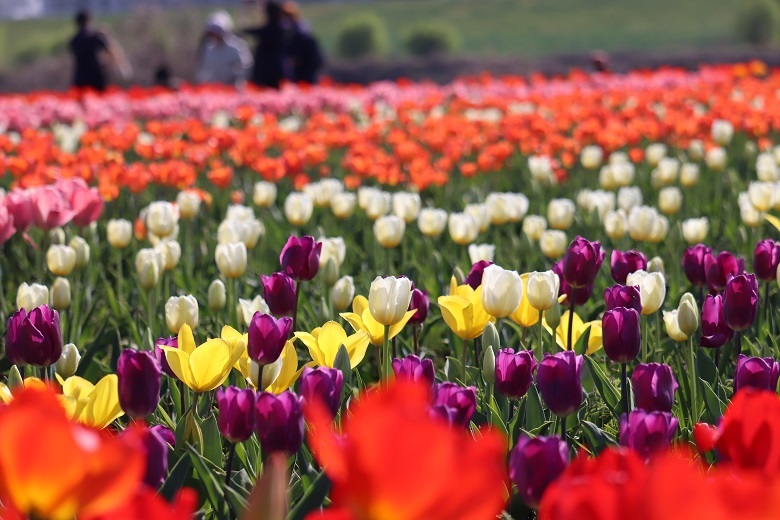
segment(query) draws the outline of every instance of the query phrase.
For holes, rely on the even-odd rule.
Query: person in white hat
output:
[[[242,39],[234,34],[232,17],[225,11],[219,11],[210,15],[206,24],[205,31],[199,47],[197,68],[194,81],[199,84],[209,83],[230,85],[240,87],[245,83],[247,73],[251,68],[253,63],[251,54],[247,45]]]

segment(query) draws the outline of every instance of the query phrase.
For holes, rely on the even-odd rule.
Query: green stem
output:
[[[389,325],[384,325],[383,352],[383,375],[386,381],[389,381],[392,370],[392,361],[390,352],[389,335]]]
[[[147,291],[148,320],[148,324],[150,335],[150,337],[154,337],[155,320],[154,311],[154,297],[153,288]]]
[[[695,361],[695,348],[692,339],[689,339],[689,352],[688,369],[690,381],[691,403],[691,415],[690,420],[692,429],[697,419],[696,415],[697,403],[697,379]]]
[[[642,329],[643,329],[644,340],[642,343],[643,350],[642,355],[642,359],[643,363],[649,363],[648,356],[649,330],[648,319],[646,316],[643,316],[643,325]]]
[[[540,359],[543,358],[544,354],[543,331],[543,314],[541,310],[539,312],[539,322],[538,327],[539,345],[540,351],[539,353]]]
[[[466,375],[467,355],[468,351],[467,344],[466,340],[462,340],[462,350],[461,354],[462,372],[462,381],[465,386],[466,383]]]
[[[568,325],[567,346],[567,350],[572,350],[573,346],[573,320],[575,312],[575,308],[576,288],[572,288],[572,296],[571,301],[569,318]]]
[[[655,326],[656,338],[656,343],[653,349],[650,350],[650,355],[652,356],[656,349],[660,346],[661,337],[660,335],[661,331],[660,318],[661,312],[659,309],[655,314],[656,328]]]
[[[301,284],[300,280],[295,282],[296,287],[295,292],[295,300],[293,312],[293,319],[291,331],[291,336],[297,330],[298,308],[299,304],[299,300],[301,288]]]
[[[627,364],[622,362],[621,367],[621,392],[622,396],[623,406],[624,413],[628,414],[630,410],[629,401],[627,381]]]

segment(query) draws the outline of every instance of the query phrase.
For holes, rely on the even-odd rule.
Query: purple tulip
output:
[[[410,318],[409,323],[414,324],[420,324],[424,323],[428,316],[430,303],[427,289],[424,291],[416,288],[412,290],[410,304],[408,310],[416,310],[416,313]]]
[[[155,411],[159,402],[161,386],[161,379],[162,373],[160,365],[151,351],[138,351],[131,349],[124,349],[118,358],[117,370],[119,403],[127,415],[135,419],[143,419]]]
[[[718,292],[724,289],[730,275],[736,275],[744,271],[744,259],[735,257],[731,252],[723,251],[716,256],[711,253],[704,256],[704,264],[707,284],[712,291]]]
[[[770,239],[766,239],[758,242],[754,250],[754,270],[758,279],[765,281],[774,281],[776,278],[777,269],[780,262],[780,244]]]
[[[296,300],[295,297],[296,289],[296,285],[294,280],[281,271],[268,276],[262,274],[261,281],[263,288],[263,296],[271,312],[278,316],[285,316],[290,315],[294,312]]]
[[[445,419],[453,425],[467,426],[476,410],[476,389],[473,387],[463,387],[451,382],[444,382],[434,386],[434,399],[432,410],[434,415]]]
[[[45,305],[41,305],[28,313],[23,309],[16,312],[9,318],[6,342],[6,355],[14,364],[47,367],[55,363],[61,357],[63,344],[60,328],[58,312]]]
[[[654,453],[667,450],[671,444],[678,426],[679,422],[671,413],[658,411],[648,412],[640,410],[633,410],[630,414],[621,416],[619,440],[621,445],[631,448],[644,458],[649,459]]]
[[[734,379],[734,391],[735,393],[744,388],[752,388],[776,392],[778,380],[780,377],[780,363],[775,362],[773,358],[749,357],[739,354]]]
[[[165,353],[160,347],[160,345],[174,348],[178,348],[178,338],[175,336],[171,336],[167,338],[159,338],[155,344],[155,356],[162,369],[163,372],[169,376],[178,379],[168,363]]]
[[[544,402],[553,413],[562,417],[568,416],[579,408],[583,401],[582,370],[584,361],[583,356],[577,354],[573,351],[565,351],[554,354],[546,354],[537,369],[536,380],[537,386]]]
[[[143,482],[152,489],[156,490],[162,485],[168,472],[168,461],[169,449],[168,434],[173,437],[171,430],[160,426],[146,429],[143,439],[143,443],[146,457],[146,467]]]
[[[309,367],[305,367],[302,373],[299,388],[299,392],[301,396],[306,402],[310,403],[318,400],[323,402],[330,411],[334,418],[337,414],[341,404],[341,398],[343,386],[343,375],[340,370],[326,367],[320,367],[313,369]]]
[[[726,284],[723,296],[723,315],[727,326],[736,332],[744,330],[751,326],[756,316],[758,305],[758,288],[755,275],[751,274],[740,274],[736,276],[730,276]]]
[[[515,353],[511,348],[505,348],[498,351],[496,355],[495,364],[495,386],[498,391],[505,396],[511,398],[519,398],[526,394],[532,382],[537,363],[532,350],[526,350]]]
[[[218,427],[221,434],[233,444],[247,440],[252,434],[255,426],[255,411],[256,393],[250,389],[240,389],[232,386],[225,388],[218,388],[216,396],[218,411]]]
[[[560,437],[556,436],[530,438],[525,435],[520,435],[515,446],[511,452],[509,462],[509,476],[518,489],[518,493],[525,504],[530,507],[536,509],[546,488],[562,474],[569,462],[568,446]]]
[[[150,428],[151,431],[153,431],[158,435],[168,444],[172,447],[175,447],[175,435],[171,429],[160,425],[157,425]]]
[[[469,285],[472,289],[476,290],[480,286],[482,282],[483,273],[485,268],[493,263],[485,260],[481,260],[473,264],[465,280],[465,284]]]
[[[605,256],[605,253],[598,241],[592,242],[578,235],[570,244],[563,258],[563,279],[571,286],[576,289],[584,288],[591,285],[595,279]]]
[[[640,350],[641,342],[639,318],[641,314],[632,308],[618,307],[604,313],[602,320],[603,347],[606,354],[612,361],[619,363],[626,363],[636,358]]]
[[[423,382],[430,386],[434,386],[435,378],[434,368],[432,360],[427,358],[421,360],[417,355],[409,355],[402,359],[393,359],[392,364],[392,368],[397,379],[402,380],[407,380],[417,382]]]
[[[701,244],[687,248],[683,255],[682,262],[683,271],[691,284],[695,286],[703,286],[707,285],[705,266],[705,257],[711,254],[711,248]]]
[[[642,308],[640,294],[640,290],[638,286],[633,286],[615,285],[605,290],[604,297],[607,311],[611,310],[618,307],[622,307],[634,309],[641,313]]]
[[[655,411],[672,412],[675,396],[678,385],[674,377],[672,369],[669,365],[656,363],[639,364],[634,368],[631,380],[636,406],[646,412]]]
[[[292,325],[292,318],[286,317],[277,319],[270,315],[256,312],[253,316],[248,328],[248,340],[247,349],[249,358],[261,366],[271,364],[278,359],[288,339]]]
[[[723,310],[723,297],[720,295],[707,295],[703,304],[701,314],[701,322],[702,336],[700,340],[700,346],[708,348],[718,348],[730,341],[733,336],[733,331],[728,326],[725,321]]]
[[[610,272],[614,281],[619,284],[625,284],[628,275],[639,270],[646,270],[647,266],[647,257],[639,251],[631,250],[624,252],[613,250],[610,263],[611,268]]]
[[[316,241],[312,236],[305,236],[301,238],[291,236],[283,248],[280,255],[280,263],[285,274],[297,281],[314,279],[319,269],[319,260],[322,247],[322,243]]]
[[[559,286],[559,296],[566,294],[565,305],[570,305],[573,297],[573,288],[563,279],[563,260],[561,260],[553,265],[552,271],[559,276],[560,285]],[[593,285],[591,284],[584,288],[577,289],[574,301],[575,305],[582,305],[590,299],[593,289]]]
[[[260,441],[261,447],[265,453],[278,452],[285,452],[289,455],[297,452],[302,445],[304,433],[303,406],[303,399],[290,391],[285,391],[277,396],[271,393],[263,392],[258,394],[255,405],[255,430]]]

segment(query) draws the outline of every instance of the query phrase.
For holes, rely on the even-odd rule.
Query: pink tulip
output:
[[[13,190],[7,194],[4,200],[4,204],[13,216],[14,227],[21,232],[25,231],[34,223],[34,206],[29,191],[25,190]]]
[[[5,204],[0,204],[0,244],[4,243],[10,239],[15,234],[16,230],[14,226],[14,217]]]
[[[73,217],[74,213],[69,203],[61,191],[57,188],[53,186],[44,186],[36,190],[33,195],[33,203],[35,207],[34,219],[36,226],[47,230],[67,224]]]

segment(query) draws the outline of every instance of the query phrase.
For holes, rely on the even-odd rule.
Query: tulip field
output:
[[[573,72],[565,77],[469,77],[444,85],[404,82],[236,91],[216,87],[13,95],[0,96],[0,244],[0,320],[4,345],[0,359],[0,519],[56,519],[469,520],[772,519],[780,512],[780,314],[780,71],[753,62],[688,70],[665,69],[620,75]]]

